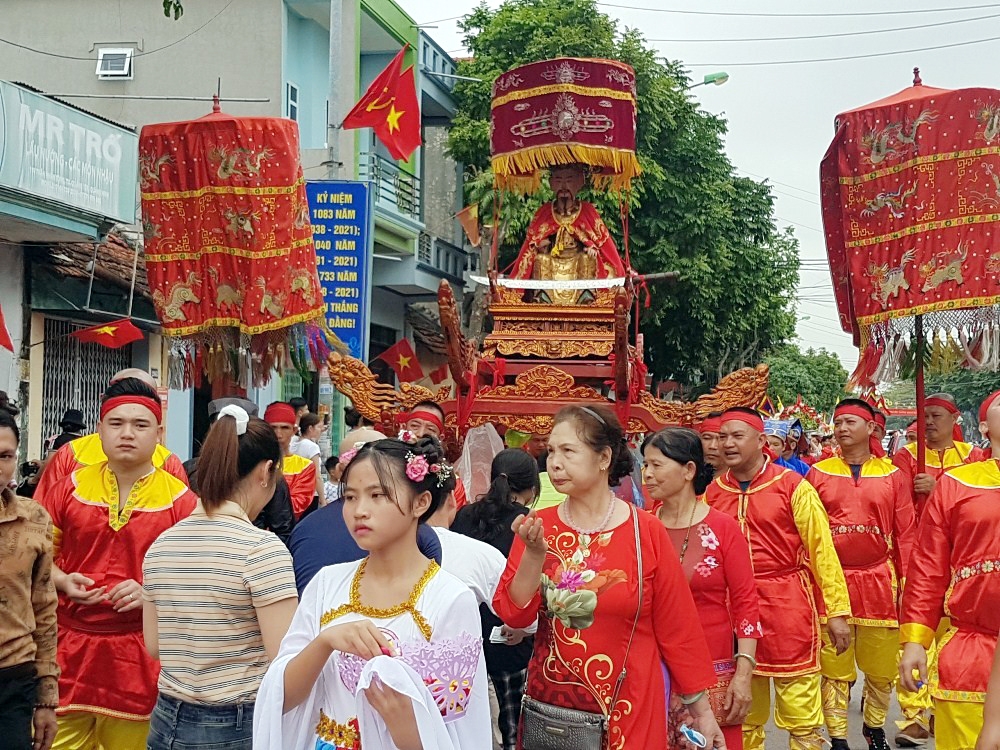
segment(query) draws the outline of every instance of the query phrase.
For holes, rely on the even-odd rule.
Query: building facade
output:
[[[446,131],[455,107],[450,95],[454,63],[393,0],[321,0],[200,0],[188,4],[180,21],[164,18],[160,2],[120,3],[116,0],[4,0],[4,35],[31,50],[0,45],[0,69],[7,78],[59,97],[125,126],[133,136],[145,124],[193,119],[209,113],[212,95],[220,92],[223,110],[237,116],[284,116],[298,121],[305,179],[354,179],[370,181],[375,200],[370,349],[373,357],[410,331],[405,319],[408,303],[433,300],[441,278],[461,287],[469,260],[455,215],[460,206],[462,169],[444,153]],[[347,132],[336,127],[367,86],[403,46],[408,45],[407,64],[414,64],[423,116],[425,145],[407,162],[394,162],[368,129]],[[167,445],[185,459],[197,450],[194,432],[206,399],[196,391],[170,391],[168,398]],[[304,391],[338,416],[339,410],[319,379],[308,389],[293,375],[247,395],[262,405]],[[41,369],[41,361],[6,363],[0,351],[0,384],[4,373]],[[131,223],[133,216],[109,216],[111,222],[86,237],[95,241],[113,222]],[[10,327],[29,329],[41,323],[19,321],[3,304]],[[50,243],[82,239],[76,234],[31,240]],[[25,265],[17,275],[30,280],[33,271]],[[0,274],[0,298],[6,300],[3,285],[10,279]],[[140,356],[129,364],[150,364]],[[129,158],[135,161],[134,139]]]

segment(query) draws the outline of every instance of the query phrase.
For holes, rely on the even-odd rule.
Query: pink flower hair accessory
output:
[[[429,464],[427,460],[424,456],[408,452],[406,458],[406,468],[405,472],[407,477],[414,482],[421,482],[426,478],[430,470]]]
[[[442,461],[431,465],[424,456],[408,452],[406,458],[406,476],[412,481],[420,483],[431,473],[435,474],[437,478],[437,486],[441,488],[454,471],[449,463]]]

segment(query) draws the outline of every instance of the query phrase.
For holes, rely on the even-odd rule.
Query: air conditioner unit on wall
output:
[[[133,66],[134,48],[99,48],[96,73],[100,80],[131,80],[133,76]]]

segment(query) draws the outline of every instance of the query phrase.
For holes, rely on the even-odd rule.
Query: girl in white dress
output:
[[[491,746],[491,727],[478,605],[472,591],[421,554],[416,543],[417,524],[431,516],[454,486],[453,473],[437,440],[426,438],[412,444],[386,438],[341,457],[346,466],[342,475],[344,519],[356,543],[370,554],[363,561],[329,566],[320,571],[306,588],[288,632],[258,694],[254,722],[254,750],[361,750],[469,750]]]

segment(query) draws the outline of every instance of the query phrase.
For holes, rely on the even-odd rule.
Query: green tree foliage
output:
[[[783,345],[764,359],[770,368],[770,392],[773,399],[779,399],[786,406],[792,405],[800,394],[804,401],[818,411],[829,413],[838,401],[847,395],[844,390],[848,375],[837,356],[824,349],[815,350],[811,348],[803,352],[795,345]]]
[[[679,62],[660,59],[635,29],[619,30],[613,20],[599,11],[594,0],[508,0],[495,11],[482,4],[461,22],[471,59],[460,62],[459,73],[482,82],[459,81],[455,91],[458,108],[448,143],[453,156],[470,167],[466,198],[479,203],[485,220],[493,215],[495,194],[489,164],[489,120],[492,81],[502,73],[521,64],[562,56],[612,58],[628,62],[636,71],[639,108],[637,150],[644,172],[626,198],[629,209],[629,240],[632,268],[641,273],[681,271],[680,282],[651,286],[651,306],[642,309],[641,323],[647,363],[657,377],[671,377],[689,385],[712,384],[731,370],[759,361],[764,354],[788,340],[794,331],[793,294],[798,278],[798,243],[790,230],[780,232],[775,228],[771,187],[736,174],[723,148],[724,120],[702,110],[685,90],[690,80]],[[502,197],[500,269],[512,262],[534,210],[552,196],[545,191],[526,200],[507,195]],[[622,248],[622,226],[617,195],[590,195],[618,242]]]

